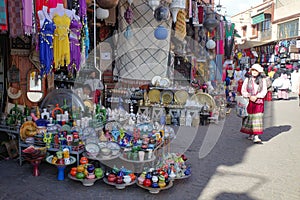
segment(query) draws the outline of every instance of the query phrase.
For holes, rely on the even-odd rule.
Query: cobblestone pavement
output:
[[[265,131],[262,137],[264,145],[254,144],[246,139],[246,135],[239,133],[241,119],[235,116],[234,110],[227,116],[223,127],[216,128],[205,126],[200,126],[195,135],[188,128],[185,135],[180,136],[184,138],[182,146],[187,148],[186,155],[192,167],[192,176],[187,179],[174,181],[174,186],[157,194],[151,194],[147,191],[135,185],[119,190],[104,183],[103,180],[98,180],[92,187],[85,187],[80,182],[76,182],[67,178],[62,181],[57,181],[57,169],[44,161],[40,166],[41,175],[37,177],[32,176],[32,167],[28,162],[19,167],[18,160],[0,160],[0,199],[28,200],[45,199],[49,200],[70,199],[103,199],[107,200],[130,199],[136,200],[147,199],[156,199],[211,200],[291,200],[300,199],[300,128],[299,124],[300,110],[296,96],[287,101],[286,100],[266,102],[265,111]],[[201,146],[206,145],[211,146],[216,142],[212,150],[204,154],[200,152]],[[209,131],[210,127],[214,130],[221,130],[221,132]],[[209,126],[222,126],[222,123]],[[216,138],[211,135],[206,134],[216,134]],[[171,146],[171,151],[177,147]],[[177,143],[181,138],[176,138]]]

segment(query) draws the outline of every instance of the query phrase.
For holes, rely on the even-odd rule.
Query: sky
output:
[[[220,5],[222,5],[224,10],[226,9],[227,13],[228,16],[232,16],[250,8],[251,6],[255,6],[260,4],[263,3],[263,0],[219,0],[215,0],[215,5],[218,5],[220,1]]]

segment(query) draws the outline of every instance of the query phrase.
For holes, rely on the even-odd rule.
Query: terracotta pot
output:
[[[108,9],[110,9],[116,7],[119,1],[120,0],[97,0],[97,2],[101,8]]]

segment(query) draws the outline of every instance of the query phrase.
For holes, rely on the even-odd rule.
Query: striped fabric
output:
[[[263,113],[259,113],[255,114],[249,114],[249,115],[244,121],[240,131],[243,133],[250,134],[255,134],[260,135],[258,134],[263,134]]]

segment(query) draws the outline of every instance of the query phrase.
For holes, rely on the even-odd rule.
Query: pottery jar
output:
[[[77,167],[72,167],[70,173],[73,177],[75,177],[77,172]]]
[[[166,182],[161,180],[159,180],[158,185],[160,188],[164,188],[166,186]]]
[[[143,181],[143,185],[146,187],[150,187],[152,183],[151,181],[152,180],[147,178]]]
[[[115,182],[116,180],[116,175],[111,173],[111,174],[108,175],[108,182]]]
[[[123,179],[124,183],[129,184],[131,182],[131,178],[130,175],[127,175],[123,176]]]
[[[122,176],[117,176],[116,179],[116,183],[118,184],[122,184],[123,183],[123,179]]]

